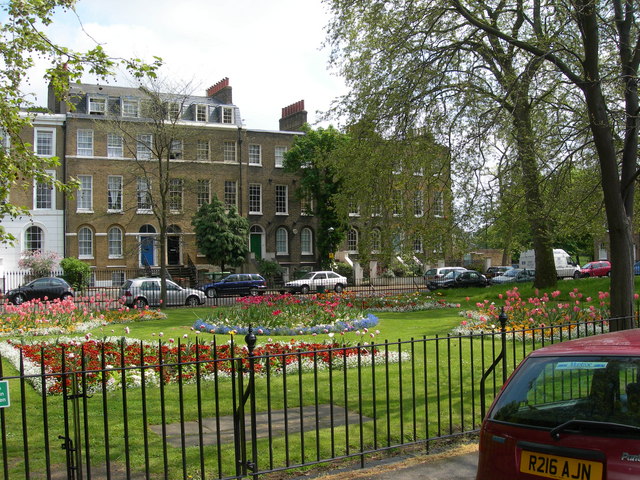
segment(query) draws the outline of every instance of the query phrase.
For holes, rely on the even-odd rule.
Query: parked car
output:
[[[509,270],[513,269],[515,267],[509,266],[491,266],[489,267],[488,267],[485,273],[486,278],[489,279],[493,278],[502,274]]]
[[[434,267],[436,268],[431,268],[425,271],[424,276],[425,283],[427,286],[429,281],[442,279],[447,274],[452,271],[466,271],[466,268],[462,267]]]
[[[64,279],[57,277],[43,277],[34,280],[24,285],[18,287],[9,291],[5,294],[5,298],[11,303],[18,305],[35,299],[46,300],[51,300],[58,299],[63,300],[74,297],[74,290]]]
[[[495,399],[481,426],[477,480],[510,480],[518,478],[589,479],[613,480],[640,478],[640,330],[636,329],[592,336],[555,344],[533,351],[517,368]]]
[[[634,274],[636,275],[640,275],[640,261],[639,261],[634,264]]]
[[[533,281],[535,278],[535,271],[527,269],[514,268],[506,271],[501,275],[495,277],[490,280],[490,284],[498,284],[520,282],[524,282]]]
[[[253,273],[244,273],[242,274],[231,274],[217,281],[211,282],[198,286],[200,290],[204,291],[207,297],[211,298],[230,295],[255,296],[264,294],[267,288],[267,284],[265,279],[261,275]]]
[[[140,308],[147,306],[160,306],[161,294],[161,279],[158,277],[141,277],[127,280],[122,286],[120,290],[120,297],[125,305]],[[195,306],[205,303],[205,293],[200,290],[182,287],[170,280],[166,280],[167,298],[165,306],[176,306],[180,305]]]
[[[610,276],[611,267],[611,263],[608,261],[601,260],[597,261],[590,262],[581,267],[580,274],[582,278],[593,277],[597,277]],[[635,272],[635,265],[634,270]]]
[[[452,270],[441,279],[428,281],[427,285],[430,290],[434,290],[440,288],[480,287],[484,287],[488,285],[487,277],[479,272],[471,270]]]
[[[337,293],[341,293],[347,284],[347,278],[332,271],[314,271],[309,272],[299,279],[291,281],[285,283],[284,287],[287,292],[294,293],[299,292],[303,294],[309,293],[310,291],[327,290],[333,289]]]

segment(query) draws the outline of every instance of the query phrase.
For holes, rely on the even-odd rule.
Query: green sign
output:
[[[10,406],[9,386],[7,380],[3,380],[5,381],[0,381],[0,408],[5,408]]]

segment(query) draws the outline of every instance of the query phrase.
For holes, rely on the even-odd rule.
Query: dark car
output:
[[[244,296],[249,295],[254,296],[264,294],[267,288],[267,284],[265,279],[261,275],[253,273],[243,273],[241,274],[232,274],[225,277],[218,281],[207,283],[199,286],[198,288],[204,291],[208,298],[213,298],[221,296],[237,295]]]
[[[35,299],[46,300],[51,300],[58,299],[63,300],[74,297],[74,290],[64,279],[57,277],[43,277],[34,280],[24,285],[9,291],[5,294],[5,298],[12,304],[19,305],[26,301],[30,301]]]
[[[582,278],[595,277],[599,277],[610,276],[611,267],[611,263],[609,261],[602,260],[590,262],[581,267],[580,271],[580,275]]]
[[[446,274],[443,278],[435,280],[431,280],[426,284],[430,290],[434,290],[440,288],[478,287],[484,287],[488,285],[488,281],[485,275],[473,270],[467,270],[461,271],[457,269]]]
[[[507,271],[512,269],[515,267],[509,266],[492,266],[488,267],[485,273],[486,278],[489,279],[493,278],[497,276],[501,275]]]
[[[499,393],[484,419],[480,434],[477,480],[537,479],[541,478],[564,479],[615,480],[640,478],[640,330],[636,329],[593,336],[554,344],[534,351],[519,366]]]

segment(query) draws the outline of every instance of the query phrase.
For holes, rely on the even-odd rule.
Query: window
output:
[[[38,156],[47,157],[51,157],[55,155],[55,131],[52,129],[47,129],[35,128],[34,133],[35,152]]]
[[[172,140],[171,144],[170,153],[170,159],[182,159],[183,157],[183,141],[181,140]]]
[[[301,199],[301,214],[304,215],[313,215],[313,196],[310,194]]]
[[[78,233],[78,258],[93,258],[93,233],[90,228],[86,227],[82,227]]]
[[[305,227],[301,231],[300,242],[301,240],[301,253],[304,255],[313,255],[313,241],[312,232],[310,228]]]
[[[198,140],[197,145],[197,149],[196,156],[197,160],[201,160],[208,161],[210,158],[210,152],[209,141],[203,140]]]
[[[288,254],[288,231],[283,227],[281,227],[276,230],[276,254]]]
[[[275,209],[276,215],[288,215],[288,186],[284,185],[275,185]]]
[[[210,194],[210,180],[205,180],[199,179],[197,183],[197,205],[199,209],[202,205],[210,203],[211,199]]]
[[[435,217],[443,217],[444,215],[444,197],[443,192],[435,192],[433,212]]]
[[[81,129],[77,131],[77,156],[93,156],[93,130]]]
[[[89,97],[88,104],[88,113],[94,115],[105,115],[106,111],[107,103],[107,99],[105,98],[93,97]]]
[[[0,149],[9,151],[10,145],[10,137],[5,130],[0,130]]]
[[[123,235],[122,230],[118,227],[113,227],[108,230],[107,236],[108,238],[108,258],[123,258]]]
[[[178,213],[182,211],[183,203],[183,179],[173,178],[169,180],[169,207],[170,211],[174,213]]]
[[[279,146],[275,147],[275,167],[280,168],[282,168],[284,164],[284,155],[287,151],[287,147],[284,147]]]
[[[227,209],[237,206],[237,183],[234,181],[225,181],[224,188],[224,203]]]
[[[199,122],[206,122],[207,120],[207,105],[195,105],[195,120]]]
[[[38,251],[42,251],[44,247],[44,236],[43,231],[40,227],[36,226],[31,226],[26,229],[25,234],[25,250],[31,252]]]
[[[393,215],[396,216],[400,216],[402,212],[403,203],[402,199],[402,195],[401,191],[397,190],[393,190],[393,206],[392,204],[393,211]]]
[[[262,214],[262,184],[249,184],[249,214]]]
[[[109,212],[118,212],[122,211],[123,207],[123,176],[108,176],[107,195],[107,202],[108,200],[107,208]]]
[[[147,160],[151,159],[152,149],[151,151],[153,138],[151,134],[138,134],[137,137],[137,147],[136,156],[138,160]]]
[[[351,216],[359,216],[360,214],[360,210],[359,206],[356,202],[350,201],[348,207],[348,215]]]
[[[379,252],[381,249],[381,231],[377,228],[372,230],[370,235],[371,247],[372,253]]]
[[[37,181],[34,188],[34,209],[52,209],[55,203],[54,190],[52,183],[49,182]],[[54,178],[56,173],[52,171],[47,171],[47,173]]]
[[[417,217],[422,217],[424,214],[424,195],[422,191],[419,190],[415,192],[414,203],[414,216]]]
[[[139,100],[135,98],[122,98],[122,117],[139,117]]]
[[[413,241],[413,251],[417,253],[423,253],[423,243],[421,238],[417,237],[415,237]]]
[[[221,107],[222,109],[222,116],[221,114],[222,119],[222,123],[227,124],[232,124],[233,122],[233,107]]]
[[[351,228],[347,234],[347,250],[350,252],[357,253],[358,249],[358,230]]]
[[[123,151],[123,136],[111,133],[108,133],[107,138],[107,156],[110,158],[121,158],[124,156]]]
[[[261,145],[257,144],[250,144],[249,147],[249,164],[252,165],[261,165],[262,163],[261,152]]]
[[[143,177],[138,177],[137,182],[137,207],[138,213],[150,213],[152,209],[151,194],[151,187],[150,182],[147,178]]]
[[[118,287],[124,284],[126,279],[125,272],[121,271],[115,271],[110,273],[112,278],[111,280],[113,288],[114,287]]]
[[[227,162],[236,163],[236,141],[225,141],[223,145],[223,161]]]
[[[88,175],[79,175],[78,178],[80,185],[79,189],[77,193],[77,211],[83,212],[88,212],[92,211],[92,176]]]

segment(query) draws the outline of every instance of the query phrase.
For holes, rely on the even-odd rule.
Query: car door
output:
[[[46,278],[35,279],[31,284],[32,285],[25,290],[25,295],[28,300],[38,299],[36,298],[42,299],[46,296],[47,298],[51,299],[51,288],[50,279]]]
[[[167,301],[167,305],[175,306],[176,305],[183,305],[186,300],[184,290],[178,285],[171,281],[167,280],[166,281]]]
[[[239,275],[235,274],[233,275],[229,275],[225,280],[223,284],[223,293],[226,295],[235,295],[238,293],[239,285]]]
[[[51,278],[50,281],[50,298],[60,298],[66,289],[66,286],[63,281],[57,278]]]
[[[141,295],[146,298],[147,302],[150,306],[155,306],[160,305],[160,283],[159,279],[143,280],[140,286]]]
[[[317,273],[314,277],[312,281],[312,286],[313,284],[314,289],[319,286],[325,286],[327,283],[327,274],[323,272],[319,273]]]

